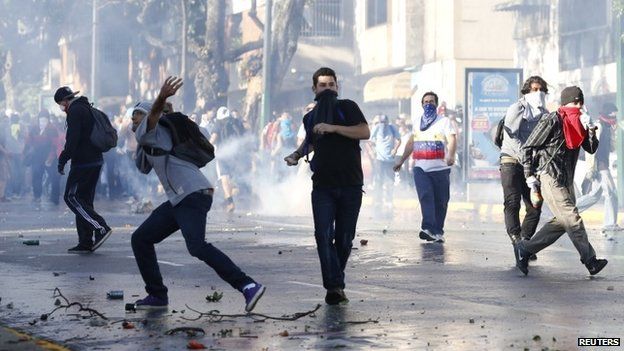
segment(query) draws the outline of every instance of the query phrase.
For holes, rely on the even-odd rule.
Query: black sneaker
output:
[[[67,250],[68,253],[79,254],[88,254],[92,252],[92,249],[90,248],[79,245],[76,246],[71,248]]]
[[[526,276],[528,273],[528,269],[529,259],[531,254],[527,251],[525,250],[521,247],[521,243],[519,243],[514,245],[514,249],[516,256],[516,267]]]
[[[326,294],[325,301],[328,305],[334,305],[345,304],[349,302],[349,301],[344,292],[343,289],[329,289]]]
[[[537,259],[537,258],[536,254],[531,254],[529,258],[530,261],[536,261]]]
[[[429,230],[425,229],[424,229],[420,231],[419,236],[420,239],[428,241],[436,241],[437,239],[436,235],[432,234]]]
[[[108,237],[112,234],[112,230],[110,227],[106,227],[100,232],[95,234],[95,241],[91,251],[94,251],[100,247]]]
[[[608,261],[605,259],[598,259],[594,256],[585,265],[591,275],[595,275],[597,274],[607,265]]]

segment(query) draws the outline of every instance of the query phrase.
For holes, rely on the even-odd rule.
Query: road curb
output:
[[[52,341],[33,336],[19,330],[4,326],[0,326],[0,349],[15,350],[17,351],[22,350],[33,350],[56,351],[70,351],[70,349],[64,346],[58,344]]]

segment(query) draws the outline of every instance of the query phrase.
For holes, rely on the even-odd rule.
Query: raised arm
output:
[[[147,127],[147,131],[150,131],[155,128],[160,118],[166,105],[166,99],[171,96],[175,95],[178,89],[183,85],[182,78],[175,77],[169,76],[165,81],[161,88],[158,96],[153,104],[151,109],[148,115]]]

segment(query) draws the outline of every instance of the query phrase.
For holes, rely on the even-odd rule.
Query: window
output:
[[[578,0],[562,0],[559,5],[559,41],[560,51],[559,62],[561,70],[568,70],[603,64],[615,61],[615,48],[616,40],[612,24],[612,19],[608,11],[607,0],[594,0],[590,1]]]
[[[607,0],[561,0],[559,3],[559,33],[571,33],[594,28],[607,26],[609,21],[608,17]]]
[[[388,14],[387,7],[387,0],[367,0],[366,5],[366,28],[372,27],[386,23]]]
[[[523,6],[517,10],[518,21],[516,23],[514,30],[514,39],[522,39],[541,36],[548,35],[550,31],[550,9],[548,5],[536,5],[534,6]]]
[[[309,37],[340,37],[342,34],[342,0],[315,0],[306,4],[304,10],[304,18],[302,32],[302,36]]]

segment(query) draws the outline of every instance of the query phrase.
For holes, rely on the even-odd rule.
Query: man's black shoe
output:
[[[598,259],[594,256],[585,265],[591,275],[595,275],[597,274],[607,265],[608,261],[605,259]]]
[[[342,304],[350,302],[344,293],[345,292],[341,289],[329,289],[326,294],[325,301],[328,305],[335,305]]]
[[[516,267],[525,275],[529,274],[528,273],[528,268],[530,253],[522,248],[520,243],[514,245],[514,248],[516,256]]]
[[[79,245],[76,246],[71,248],[67,250],[69,252],[67,253],[80,254],[88,254],[92,252],[91,248],[86,247]]]

